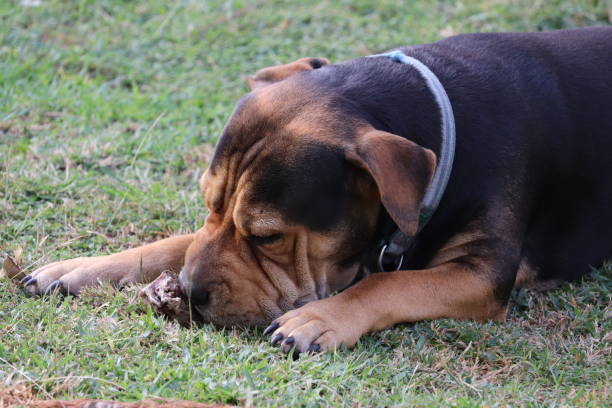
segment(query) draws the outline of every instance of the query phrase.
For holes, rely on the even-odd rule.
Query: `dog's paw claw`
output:
[[[263,332],[264,337],[265,336],[270,334],[279,327],[279,323],[278,322],[274,322],[268,326]]]
[[[20,280],[24,287],[25,287],[36,284],[37,283],[37,279],[32,277],[33,276],[29,275]]]
[[[276,345],[283,339],[284,335],[282,333],[278,333],[272,337],[270,341],[272,345]]]
[[[271,344],[280,347],[283,352],[295,357],[302,353],[315,353],[325,351],[333,351],[343,346],[350,348],[356,343],[361,335],[367,332],[367,323],[359,325],[359,320],[350,318],[345,311],[350,309],[341,301],[331,298],[310,303],[300,308],[289,311],[275,320],[265,332],[271,333]]]
[[[316,353],[321,351],[321,348],[319,344],[316,344],[314,343],[310,345],[307,352]]]
[[[61,282],[57,280],[51,283],[46,289],[43,294],[43,296],[49,296],[54,293],[57,292],[64,296],[68,295],[68,292]]]

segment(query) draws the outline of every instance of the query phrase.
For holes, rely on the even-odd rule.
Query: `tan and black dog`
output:
[[[375,272],[379,247],[398,227],[406,236],[417,233],[421,201],[438,163],[441,128],[440,111],[422,76],[414,68],[385,57],[361,58],[330,66],[325,59],[304,58],[288,65],[266,68],[249,79],[250,93],[239,101],[220,138],[213,159],[200,184],[209,214],[201,230],[116,254],[57,262],[40,268],[25,279],[26,288],[34,294],[54,290],[78,294],[81,289],[107,280],[117,285],[151,281],[165,269],[177,272],[197,311],[208,321],[220,325],[270,325],[266,331],[283,350],[314,351],[354,345],[361,335],[398,323],[445,317],[463,319],[504,319],[511,290],[517,287],[546,287],[577,278],[612,255],[612,26],[541,33],[501,33],[460,35],[431,44],[403,48],[403,52],[427,65],[441,81],[451,102],[456,124],[455,159],[447,189],[432,219],[417,235],[398,272]]]

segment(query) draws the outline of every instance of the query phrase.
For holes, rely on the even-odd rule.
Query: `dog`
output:
[[[364,57],[333,65],[323,58],[303,58],[289,64],[262,69],[247,80],[251,92],[239,100],[218,141],[210,166],[201,177],[200,186],[208,212],[204,226],[193,234],[178,236],[112,255],[65,260],[42,267],[24,279],[25,288],[34,295],[58,291],[77,295],[83,288],[109,282],[115,285],[150,282],[166,269],[176,273],[194,308],[208,322],[221,326],[269,325],[264,332],[285,352],[313,352],[353,346],[362,335],[400,323],[440,318],[504,320],[512,288],[549,288],[579,277],[612,256],[612,26],[537,33],[490,33],[457,35],[434,43],[401,48],[399,55],[419,61],[437,78],[450,102],[455,132],[454,160],[439,202],[424,225],[421,218],[422,204],[437,170],[441,168],[440,151],[444,141],[442,108],[420,69],[385,55]],[[398,233],[411,244],[391,258],[384,250]]]

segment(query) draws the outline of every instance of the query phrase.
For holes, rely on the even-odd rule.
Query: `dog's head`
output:
[[[240,100],[220,138],[210,167],[203,175],[200,185],[208,211],[205,223],[188,249],[180,279],[196,310],[208,321],[221,325],[263,325],[287,311],[345,288],[356,276],[363,255],[372,245],[381,206],[405,233],[414,234],[418,225],[419,206],[435,166],[435,154],[400,136],[376,130],[350,108],[350,101],[343,102],[325,85],[334,75],[324,59],[304,58],[291,64],[263,69],[247,81],[252,92]]]

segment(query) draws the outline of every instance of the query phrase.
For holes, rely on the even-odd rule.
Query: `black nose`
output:
[[[210,300],[210,292],[206,290],[201,289],[197,288],[193,288],[189,294],[190,301],[193,306],[197,306],[201,307],[203,306],[207,306]]]
[[[189,268],[183,268],[179,275],[179,281],[182,289],[189,299],[189,302],[192,307],[201,306],[199,307],[207,306],[210,301],[210,291],[206,290],[201,283],[199,284],[193,281],[189,272]]]

